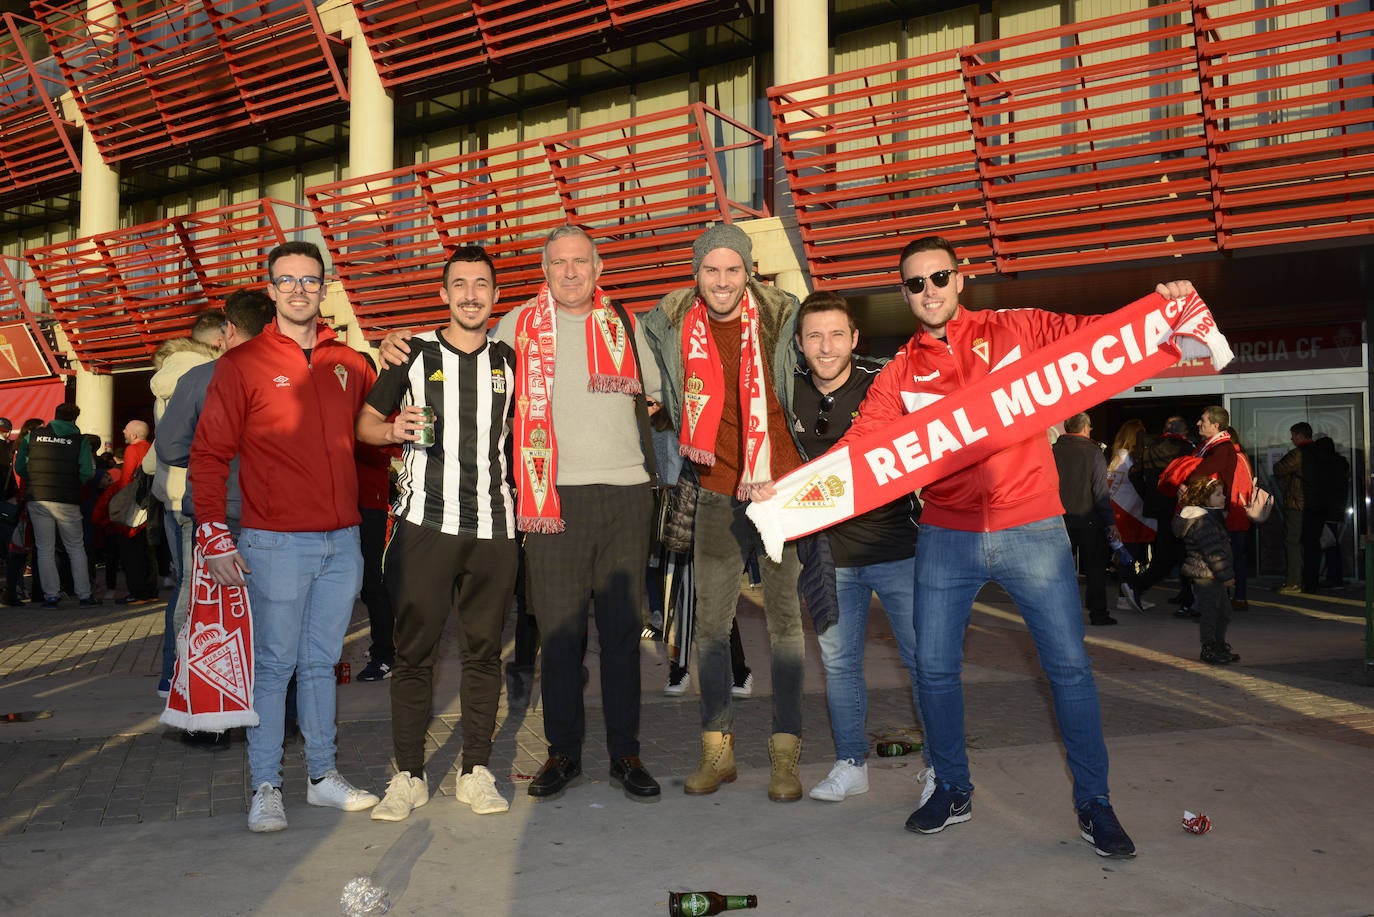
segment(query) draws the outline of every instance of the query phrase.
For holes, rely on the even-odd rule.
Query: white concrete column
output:
[[[394,156],[394,101],[384,87],[364,37],[357,33],[350,41],[350,92],[349,176],[356,177],[389,170],[395,167]]]
[[[354,178],[395,169],[394,100],[384,87],[372,56],[360,30],[350,38],[350,91],[349,176]],[[331,284],[327,307],[336,322],[344,325],[345,339],[350,346],[360,350],[368,349],[349,299],[339,284]]]
[[[82,162],[78,238],[118,229],[120,201],[118,169],[105,164],[88,130],[82,130]],[[89,373],[77,363],[75,353],[68,348],[66,355],[70,365],[77,368],[76,385],[76,403],[82,409],[78,424],[83,431],[100,435],[103,441],[111,441],[113,436],[113,377],[107,374]]]
[[[830,53],[828,27],[829,4],[824,0],[787,0],[774,4],[774,33],[773,46],[774,68],[772,85],[781,85],[826,76],[830,70]],[[793,214],[790,191],[779,155],[775,172],[774,195],[774,214],[791,223]],[[819,96],[822,92],[816,91],[813,95]]]

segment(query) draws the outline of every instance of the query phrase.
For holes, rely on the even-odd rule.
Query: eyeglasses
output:
[[[947,286],[952,276],[958,274],[957,270],[951,269],[946,269],[934,273],[928,277],[914,276],[904,279],[901,284],[910,294],[920,294],[924,290],[927,279],[937,288],[943,288]]]
[[[322,277],[314,276],[307,276],[298,278],[288,275],[282,275],[271,279],[271,283],[280,293],[290,293],[298,287],[305,293],[315,293],[321,290],[324,282]]]
[[[823,436],[828,433],[830,426],[829,412],[833,408],[835,401],[834,395],[823,395],[820,401],[817,418],[814,429],[815,435],[819,436]]]

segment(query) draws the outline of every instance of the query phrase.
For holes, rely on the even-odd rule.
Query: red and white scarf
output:
[[[715,464],[718,432],[723,413],[723,402],[726,392],[725,380],[706,305],[698,294],[684,318],[682,340],[684,368],[684,388],[679,453],[697,464],[709,466]],[[757,308],[746,290],[741,302],[740,324],[741,328],[738,389],[743,447],[740,479],[737,484],[736,499],[751,500],[758,486],[771,480],[770,445],[766,393],[766,373],[759,333]]]
[[[1110,498],[1116,524],[1122,541],[1129,544],[1153,542],[1157,538],[1156,521],[1145,514],[1143,499],[1129,479],[1129,472],[1134,463],[1130,454],[1126,453],[1120,460],[1116,467],[1108,472],[1108,482]]]
[[[963,389],[897,419],[880,430],[841,443],[820,458],[797,468],[777,481],[775,497],[752,504],[746,512],[760,532],[768,555],[778,562],[784,542],[823,529],[884,504],[1043,431],[1055,421],[1087,409],[1175,364],[1179,359],[1209,356],[1216,371],[1231,361],[1233,353],[1204,302],[1195,293],[1182,300],[1167,300],[1156,293],[1145,297],[1007,365]],[[1058,397],[1041,403],[1032,392],[1058,391]]]
[[[553,533],[564,531],[565,525],[555,484],[557,477],[557,447],[554,432],[552,401],[556,354],[557,307],[546,282],[516,320],[516,400],[515,431],[517,477],[517,529],[528,532]],[[633,326],[625,328],[606,293],[599,287],[595,289],[593,310],[586,324],[588,391],[637,395],[642,388],[629,335],[634,333]]]
[[[227,556],[237,551],[225,523],[204,523],[197,528],[187,618],[177,637],[177,657],[172,686],[160,722],[189,731],[219,732],[233,727],[258,725],[259,718],[253,707],[253,650],[251,611],[246,587],[220,586],[210,576],[205,566],[205,557]]]

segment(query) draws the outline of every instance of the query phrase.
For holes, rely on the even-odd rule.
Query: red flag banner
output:
[[[246,587],[220,586],[210,576],[204,564],[204,549],[197,543],[190,583],[192,591],[186,620],[177,638],[177,657],[172,686],[160,722],[191,731],[219,732],[233,727],[258,725],[259,717],[252,708],[253,672],[251,611]]]
[[[955,396],[941,398],[877,431],[841,445],[775,481],[775,496],[752,504],[746,513],[758,528],[768,555],[778,561],[784,541],[798,538],[876,508],[1033,435],[1041,434],[1055,421],[1087,409],[1187,358],[1209,357],[1217,372],[1233,358],[1230,349],[1204,302],[1196,294],[1174,301],[1153,293],[987,375]]]

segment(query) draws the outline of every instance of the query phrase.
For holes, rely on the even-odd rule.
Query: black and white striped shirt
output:
[[[449,534],[466,534],[485,539],[514,538],[514,509],[508,457],[509,424],[514,404],[514,351],[504,343],[489,340],[477,353],[464,353],[444,341],[437,330],[416,335],[410,341],[410,360],[404,365],[384,368],[366,402],[385,416],[409,404],[433,406],[435,413],[435,445],[428,448],[406,443],[395,511],[397,518]]]

